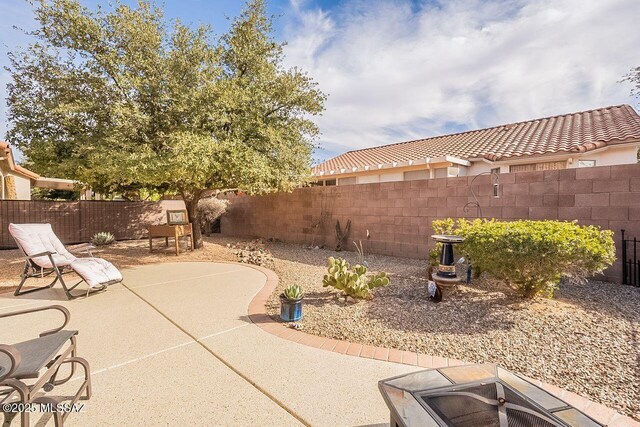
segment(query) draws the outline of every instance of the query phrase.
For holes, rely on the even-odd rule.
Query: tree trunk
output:
[[[198,202],[200,198],[198,196],[194,196],[190,199],[184,199],[183,197],[187,210],[189,222],[192,224],[193,239],[194,245],[194,249],[202,248],[203,244],[201,228],[201,222],[200,217],[197,210]]]

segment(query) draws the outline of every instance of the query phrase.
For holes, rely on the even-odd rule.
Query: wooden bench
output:
[[[177,225],[152,225],[148,226],[149,243],[150,253],[153,249],[153,238],[164,237],[167,248],[169,244],[169,237],[174,237],[176,256],[179,255],[179,238],[185,236],[189,236],[190,245],[190,249],[194,250],[193,234],[192,223],[187,224]]]

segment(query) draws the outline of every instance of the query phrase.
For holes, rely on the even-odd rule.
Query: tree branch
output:
[[[110,78],[111,78],[118,89],[127,100],[130,101],[130,99],[128,95],[119,82],[115,75],[111,72],[109,70],[105,64],[97,57],[95,52],[90,50],[85,50],[98,64]],[[95,50],[99,50],[102,46],[101,45],[100,40],[96,40],[95,45]],[[92,39],[91,35],[88,36]]]
[[[282,104],[277,107],[272,109],[265,114],[263,118],[267,118],[278,111],[282,110],[282,109],[290,106],[290,104]]]

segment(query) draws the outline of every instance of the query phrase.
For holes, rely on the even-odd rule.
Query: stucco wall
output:
[[[613,146],[608,148],[582,154],[573,153],[565,155],[531,158],[514,158],[502,163],[491,163],[480,160],[473,161],[471,165],[467,167],[463,166],[455,166],[459,168],[459,176],[473,176],[488,172],[495,168],[500,169],[500,173],[509,173],[511,164],[523,164],[552,161],[559,161],[568,160],[567,168],[577,168],[579,164],[577,160],[596,160],[596,166],[607,166],[637,163],[637,157],[638,145],[626,145],[619,147]],[[378,174],[371,174],[369,171],[361,175],[357,175],[357,184],[366,184],[380,182],[395,182],[404,180],[404,175],[405,169],[394,169],[381,170]],[[446,168],[442,169],[431,169],[432,177],[441,178],[446,177],[447,172]],[[339,181],[337,185],[342,185]]]
[[[31,200],[31,180],[23,175],[17,174],[6,166],[6,162],[0,162],[0,180],[2,180],[7,176],[12,176],[14,181],[17,195],[17,200]],[[0,181],[0,199],[2,199],[2,181]],[[5,187],[5,197],[7,197],[7,192]]]
[[[478,175],[482,173],[489,172],[495,168],[499,168],[501,173],[509,173],[509,165],[495,165],[487,162],[481,161],[476,161],[468,168],[467,173],[468,176],[473,176]]]
[[[31,180],[19,174],[11,173],[10,175],[14,177],[17,195],[17,200],[31,200]]]
[[[599,151],[597,150],[592,153],[585,153],[578,156],[574,156],[572,164],[568,167],[574,168],[578,168],[578,160],[596,160],[596,166],[609,166],[621,164],[633,164],[637,163],[637,158],[638,146],[633,146],[617,147],[613,146],[605,150]]]

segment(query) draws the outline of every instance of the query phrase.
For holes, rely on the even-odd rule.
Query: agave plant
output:
[[[91,243],[96,246],[108,245],[114,243],[115,239],[114,235],[108,232],[97,232],[91,239]]]
[[[303,294],[302,289],[299,285],[291,285],[284,289],[283,293],[285,297],[289,300],[297,300],[301,298],[302,298]]]

